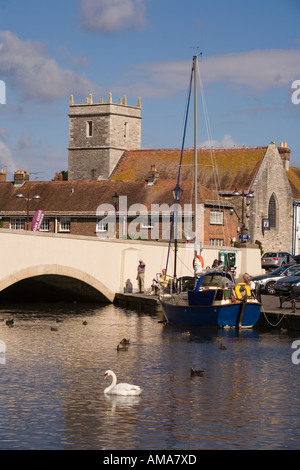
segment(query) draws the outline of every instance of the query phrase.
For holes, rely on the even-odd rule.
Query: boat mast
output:
[[[194,254],[195,258],[197,255],[197,243],[198,245],[197,238],[197,198],[197,59],[197,55],[194,55],[193,58],[194,92],[194,223],[195,235]]]

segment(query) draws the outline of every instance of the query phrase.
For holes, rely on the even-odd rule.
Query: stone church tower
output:
[[[112,102],[112,97],[109,93],[108,102],[93,103],[92,94],[87,98],[85,104],[74,104],[72,94],[70,100],[69,128],[68,169],[68,180],[93,180],[108,179],[119,160],[125,150],[140,150],[141,146],[141,103],[139,98],[136,107],[127,105],[126,96],[117,104]]]

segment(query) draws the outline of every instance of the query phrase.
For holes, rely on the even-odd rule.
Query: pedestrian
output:
[[[144,293],[144,282],[145,268],[145,264],[143,260],[141,258],[139,261],[139,264],[137,268],[137,279],[138,283],[139,293]]]
[[[252,276],[247,273],[244,273],[243,278],[244,281],[246,285],[248,285],[250,289],[252,295],[255,296],[256,292],[256,285],[254,281],[252,280]]]

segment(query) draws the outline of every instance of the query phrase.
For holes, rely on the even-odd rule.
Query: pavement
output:
[[[279,313],[284,314],[288,313],[299,314],[300,316],[300,303],[296,302],[295,306],[295,310],[293,310],[293,306],[291,302],[292,301],[287,301],[282,304],[282,307],[280,307],[280,301],[279,296],[275,295],[261,295],[261,301],[263,308],[266,313]]]

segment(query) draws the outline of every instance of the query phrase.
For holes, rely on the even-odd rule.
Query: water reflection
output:
[[[291,361],[293,336],[273,331],[244,330],[239,333],[233,330],[189,328],[160,324],[155,317],[119,309],[111,305],[100,307],[78,304],[18,306],[0,309],[0,340],[5,347],[5,363],[0,363],[0,385],[2,392],[0,396],[0,449],[239,449],[282,448],[295,449],[299,447],[299,370]],[[103,392],[106,385],[103,378],[106,369],[113,369],[119,380],[140,385],[143,389],[142,395],[135,397],[106,396]],[[118,352],[117,345],[123,337],[131,339],[128,351]],[[191,366],[205,371],[203,377],[190,377]],[[7,318],[14,318],[13,328],[6,324]],[[227,348],[220,350],[220,340]]]

